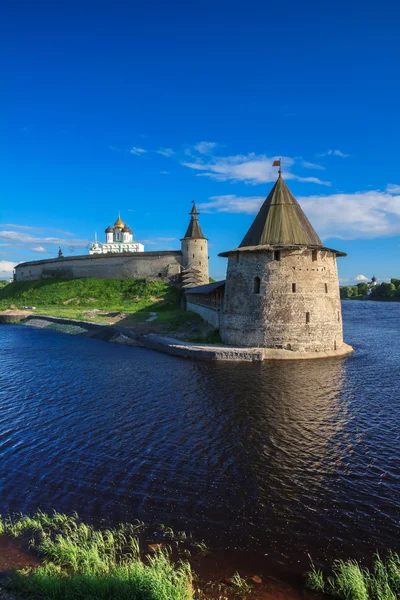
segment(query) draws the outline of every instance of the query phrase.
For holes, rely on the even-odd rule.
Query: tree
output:
[[[391,282],[394,286],[395,284],[396,289],[399,288],[400,284],[400,279],[398,278],[391,278]]]
[[[358,294],[363,296],[367,294],[368,290],[368,286],[367,283],[363,282],[357,284],[358,292]]]
[[[353,286],[345,286],[340,288],[340,297],[344,299],[350,298],[350,297],[354,296],[354,291]]]
[[[375,296],[374,292],[375,292],[377,297],[384,299],[388,299],[392,297],[393,297],[394,293],[396,290],[395,284],[391,283],[384,282],[374,288],[373,291],[373,295]]]

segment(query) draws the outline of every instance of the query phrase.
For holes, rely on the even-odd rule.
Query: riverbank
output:
[[[64,332],[90,336],[125,345],[138,346],[181,357],[198,360],[256,362],[278,360],[306,360],[346,356],[354,350],[345,343],[333,351],[303,352],[279,349],[236,347],[223,344],[218,331],[196,314],[181,309],[181,292],[175,287],[159,281],[147,281],[143,279],[118,279],[100,280],[91,278],[71,280],[45,280],[10,283],[0,290],[0,323],[22,323],[40,327],[63,328]]]
[[[251,568],[236,565],[215,555],[202,541],[195,540],[184,532],[175,532],[170,528],[163,526],[147,526],[140,522],[120,525],[117,529],[106,529],[100,530],[81,522],[77,516],[54,513],[50,516],[38,511],[35,515],[0,520],[0,565],[6,597],[11,593],[13,598],[35,597],[52,600],[95,597],[99,600],[111,598],[145,600],[239,600],[285,600],[316,599],[317,595],[305,589],[302,581],[295,587],[265,575],[258,565]]]
[[[0,571],[3,576],[4,593],[0,590],[0,598],[14,600],[33,597],[39,600],[92,600],[109,600],[113,598],[120,600],[283,600],[319,600],[320,594],[345,600],[395,600],[400,592],[400,556],[390,552],[384,561],[377,555],[370,570],[355,561],[336,561],[330,576],[326,577],[313,563],[296,588],[265,574],[264,569],[257,565],[247,568],[242,564],[238,569],[224,557],[223,561],[217,558],[206,544],[181,531],[177,532],[163,525],[148,526],[139,521],[123,524],[114,529],[98,529],[81,521],[76,514],[68,515],[55,512],[51,515],[38,511],[31,516],[0,518]]]
[[[56,329],[61,332],[76,335],[83,335],[109,342],[132,346],[137,346],[189,359],[219,361],[236,361],[259,362],[273,360],[304,360],[328,358],[345,356],[353,352],[353,347],[343,343],[337,350],[316,353],[304,352],[296,352],[278,349],[235,347],[219,343],[196,343],[175,337],[156,334],[151,332],[153,321],[142,323],[140,328],[136,324],[135,328],[118,324],[122,321],[109,325],[87,321],[54,317],[43,315],[37,315],[32,312],[28,314],[18,311],[7,310],[0,313],[0,323],[17,323],[42,328]]]

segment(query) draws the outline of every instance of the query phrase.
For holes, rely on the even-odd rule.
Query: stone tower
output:
[[[192,287],[209,283],[208,254],[208,241],[203,234],[198,218],[199,213],[196,208],[194,201],[190,214],[191,216],[190,222],[184,237],[181,240],[181,249],[183,257],[183,271],[182,276],[184,288]]]
[[[239,247],[219,255],[228,258],[223,312],[221,317],[220,334],[225,343],[239,346],[273,348],[304,352],[327,352],[339,350],[343,343],[342,320],[336,257],[347,255],[325,247],[279,173],[279,177]]]

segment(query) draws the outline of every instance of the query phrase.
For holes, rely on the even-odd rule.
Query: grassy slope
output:
[[[180,310],[180,292],[177,288],[159,281],[147,281],[143,279],[105,279],[83,278],[71,280],[57,279],[26,282],[13,282],[0,289],[0,311],[13,307],[20,309],[24,306],[35,306],[37,314],[103,323],[117,322],[121,326],[129,327],[138,323],[144,323],[149,317],[151,312],[157,314],[157,321],[154,330],[159,333],[177,335],[194,342],[211,343],[222,343],[217,331],[207,331],[207,327],[199,315]],[[124,313],[123,318],[113,321],[113,316],[119,313]],[[197,333],[188,336],[186,331],[197,327]],[[105,314],[90,313],[94,309],[101,311]]]
[[[143,279],[100,279],[88,278],[86,279],[62,280],[42,280],[30,282],[14,282],[0,289],[0,308],[4,309],[13,304],[19,308],[25,305],[40,307],[45,307],[96,308],[106,310],[117,309],[132,312],[157,304],[157,310],[171,310],[179,307],[179,291],[175,288],[162,282],[152,281],[147,281]]]
[[[152,311],[157,313],[156,331],[162,333],[173,333],[179,335],[194,326],[199,329],[199,333],[195,335],[193,341],[220,342],[219,336],[213,333],[210,339],[202,334],[204,323],[199,315],[180,310],[180,292],[177,288],[159,281],[147,281],[143,279],[105,279],[83,278],[73,280],[57,279],[26,282],[13,282],[0,289],[0,311],[13,307],[20,309],[24,306],[35,306],[37,314],[103,323],[117,322],[122,326],[129,326],[147,321]],[[112,320],[117,313],[124,313],[123,319]],[[92,313],[93,309],[104,312],[102,314]]]
[[[35,306],[37,314],[60,317],[89,320],[97,322],[109,322],[108,316],[86,315],[87,311],[95,309],[108,312],[123,312],[128,314],[132,321],[145,321],[149,316],[149,312],[156,312],[168,319],[179,313],[180,293],[176,288],[162,282],[139,279],[104,279],[84,278],[72,280],[42,280],[30,282],[14,282],[0,289],[0,310],[4,310],[12,306],[18,308],[25,306]]]

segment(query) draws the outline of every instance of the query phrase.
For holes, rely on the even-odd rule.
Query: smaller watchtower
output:
[[[181,249],[183,257],[182,264],[184,270],[184,274],[187,273],[193,280],[194,285],[201,285],[209,283],[208,252],[208,242],[203,233],[198,218],[199,213],[193,200],[192,202],[193,206],[190,212],[191,217],[190,222],[184,237],[181,240]]]

